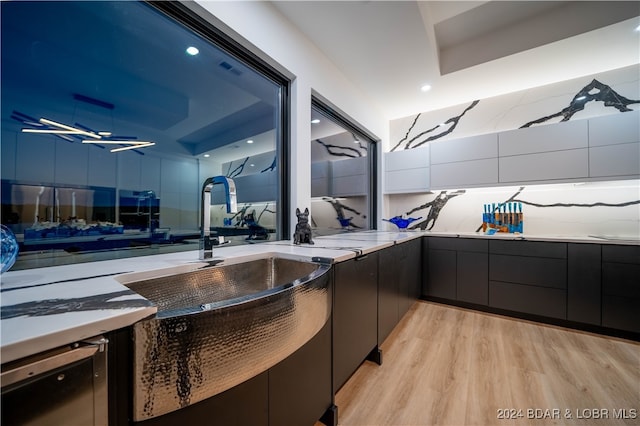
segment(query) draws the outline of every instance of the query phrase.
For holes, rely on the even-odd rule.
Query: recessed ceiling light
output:
[[[247,140],[246,143],[251,144],[255,142],[252,140]]]
[[[312,119],[311,122],[312,124],[316,124],[320,123],[320,120],[318,119]]]
[[[426,85],[421,86],[420,90],[423,92],[426,92],[432,89],[431,85],[427,84],[424,84]]]
[[[578,101],[585,100],[586,98],[586,96],[579,96],[581,97],[577,97],[576,100]]]
[[[640,25],[638,25],[635,29],[635,31],[640,32]]]
[[[204,154],[205,159],[206,158],[209,158],[210,156],[210,154]]]
[[[254,167],[256,165],[254,164],[250,164],[250,167]]]
[[[198,54],[200,50],[193,46],[189,46],[186,50],[186,53],[192,56],[194,56]]]

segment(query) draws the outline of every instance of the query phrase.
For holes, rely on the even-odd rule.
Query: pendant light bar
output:
[[[31,117],[15,111],[11,117],[25,124],[33,126],[36,128],[22,128],[21,131],[26,133],[52,134],[67,140],[73,142],[73,139],[65,135],[79,135],[90,138],[81,140],[83,144],[95,144],[104,145],[108,144],[115,145],[121,145],[121,147],[111,149],[110,152],[117,152],[139,148],[149,147],[155,145],[155,142],[137,140],[136,136],[116,136],[108,131],[100,131],[96,132],[89,128],[76,123],[76,127],[57,122],[46,118],[41,118],[37,121]]]

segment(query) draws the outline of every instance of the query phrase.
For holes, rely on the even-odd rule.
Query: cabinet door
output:
[[[381,344],[391,332],[398,322],[399,314],[399,288],[404,287],[403,278],[401,275],[405,261],[402,248],[399,246],[392,246],[379,252],[378,301],[378,344]]]
[[[640,246],[626,246],[604,245],[602,249],[602,326],[640,333],[640,287],[638,283],[640,275]]]
[[[457,253],[457,285],[456,290],[457,300],[483,305],[488,305],[488,253],[459,251]]]
[[[422,247],[421,240],[417,239],[399,245],[403,252],[402,259],[403,259],[402,268],[400,276],[399,299],[398,316],[398,322],[402,318],[416,300],[420,297],[421,287],[421,273],[422,269],[421,265],[422,255],[421,251]]]
[[[331,363],[331,325],[330,320],[310,341],[292,355],[269,370],[269,426],[304,425],[313,425],[332,404]]]
[[[426,237],[423,237],[422,240],[421,263],[421,273],[420,294],[423,298],[429,295],[429,242],[430,238]]]
[[[445,250],[429,248],[428,255],[428,295],[430,296],[448,299],[455,300],[456,296],[456,252],[452,250]]]
[[[338,390],[355,371],[377,345],[377,277],[378,253],[372,253],[360,258],[340,263],[335,266],[333,326],[333,333],[334,391]]]
[[[568,273],[567,314],[567,320],[597,325],[601,325],[601,246],[597,244],[568,244]]]

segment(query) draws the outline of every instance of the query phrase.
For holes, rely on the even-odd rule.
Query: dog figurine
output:
[[[298,219],[298,223],[296,225],[294,235],[294,244],[298,245],[302,243],[307,243],[313,245],[314,243],[312,240],[312,232],[311,227],[309,224],[309,212],[308,208],[305,208],[305,211],[301,213],[299,208],[296,208],[296,214]]]

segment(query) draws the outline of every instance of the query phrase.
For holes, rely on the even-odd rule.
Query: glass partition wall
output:
[[[210,211],[212,235],[222,235],[234,245],[286,238],[283,213],[287,163],[285,134],[288,81],[226,39],[179,3],[112,2],[108,1],[40,2],[1,2],[1,176],[2,222],[15,233],[21,249],[15,269],[198,249],[201,192],[204,179],[220,175],[234,179],[237,193],[237,212],[229,213],[215,186]]]
[[[375,145],[373,140],[351,124],[328,106],[313,98],[311,124],[311,178],[312,183],[311,194],[311,223],[315,235],[329,235],[359,230],[375,229]]]

